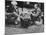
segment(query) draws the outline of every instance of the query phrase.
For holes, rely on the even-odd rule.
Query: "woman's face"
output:
[[[17,5],[17,2],[13,1],[10,3],[13,5]]]
[[[38,8],[38,4],[36,4],[35,3],[34,8]]]

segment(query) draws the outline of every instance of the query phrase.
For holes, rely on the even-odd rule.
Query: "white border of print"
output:
[[[0,35],[5,35],[5,0],[0,0]],[[44,2],[44,20],[45,18],[44,23],[44,30],[45,32],[43,33],[38,33],[26,34],[17,34],[20,35],[46,35],[46,26],[45,22],[46,24],[46,13],[45,15],[46,11],[46,1],[45,3],[46,0],[17,0],[20,1],[27,1],[38,2]]]

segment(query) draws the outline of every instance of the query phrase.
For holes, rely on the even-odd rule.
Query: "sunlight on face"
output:
[[[38,4],[36,4],[35,3],[34,8],[37,8]]]
[[[27,34],[12,34],[15,35],[29,35]]]
[[[17,2],[13,1],[10,3],[13,5],[17,5]]]
[[[28,4],[30,4],[29,0],[27,3]]]

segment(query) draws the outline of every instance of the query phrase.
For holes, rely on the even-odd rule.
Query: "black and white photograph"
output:
[[[19,34],[23,34],[36,33],[44,33],[44,3],[40,2],[36,2],[28,1],[23,1],[11,0],[5,0],[5,35],[10,35]]]

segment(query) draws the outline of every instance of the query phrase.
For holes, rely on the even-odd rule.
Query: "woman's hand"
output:
[[[35,24],[40,25],[44,22],[43,21],[41,18],[40,21],[35,21]]]

